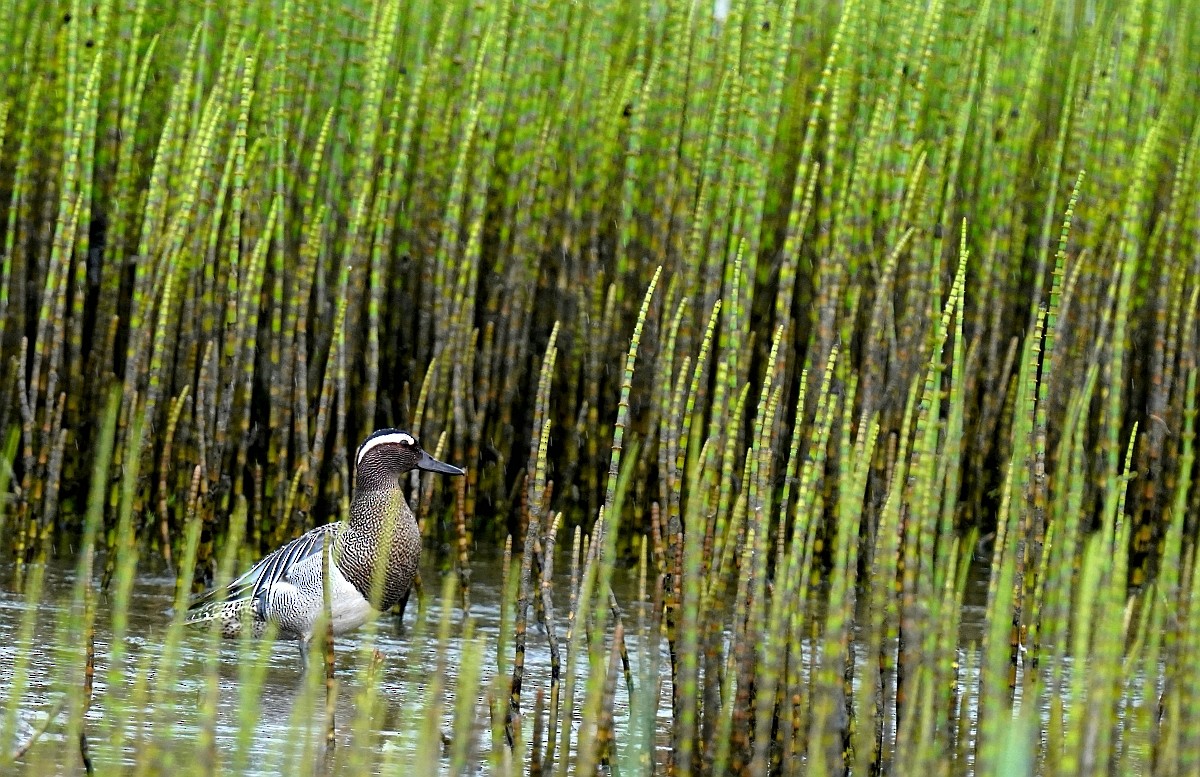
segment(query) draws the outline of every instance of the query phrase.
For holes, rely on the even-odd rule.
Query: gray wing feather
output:
[[[189,610],[198,609],[215,600],[231,601],[247,599],[257,600],[277,582],[287,579],[294,567],[306,559],[320,554],[328,534],[331,544],[341,524],[336,522],[317,527],[268,554],[247,571],[224,587],[211,590],[203,594],[190,604]]]

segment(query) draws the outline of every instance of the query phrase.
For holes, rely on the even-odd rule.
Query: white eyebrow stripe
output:
[[[360,463],[362,459],[368,451],[377,446],[383,444],[400,444],[411,445],[415,444],[415,439],[409,434],[402,432],[397,432],[383,435],[369,440],[364,444],[360,450],[356,461],[356,465]]]

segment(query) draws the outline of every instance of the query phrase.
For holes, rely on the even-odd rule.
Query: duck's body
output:
[[[272,552],[227,586],[207,592],[190,606],[187,620],[190,624],[219,620],[223,637],[236,638],[247,626],[255,637],[262,636],[269,622],[277,625],[277,638],[299,640],[302,659],[324,607],[323,549],[329,546],[330,606],[335,636],[354,630],[400,601],[412,583],[420,558],[421,540],[416,520],[403,495],[398,478],[415,468],[447,474],[463,474],[461,469],[439,462],[423,452],[411,434],[388,428],[371,435],[360,447],[356,460],[357,478],[348,521],[321,525]]]

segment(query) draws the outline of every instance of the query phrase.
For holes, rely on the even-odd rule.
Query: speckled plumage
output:
[[[447,474],[462,474],[462,470],[432,459],[409,434],[392,428],[374,432],[360,447],[356,460],[356,479],[349,520],[319,526],[272,552],[227,586],[204,593],[190,606],[186,622],[196,624],[219,620],[223,637],[236,638],[244,627],[250,627],[254,637],[261,637],[270,621],[278,625],[277,638],[299,640],[303,658],[323,608],[322,551],[328,541],[331,607],[335,635],[351,631],[399,602],[410,587],[420,560],[421,540],[416,520],[404,497],[398,478],[415,468]],[[372,579],[378,564],[384,578],[373,595]]]

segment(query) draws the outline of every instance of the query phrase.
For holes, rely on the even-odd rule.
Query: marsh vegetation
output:
[[[581,774],[1179,774],[1200,768],[1200,582],[1195,449],[1200,259],[1200,13],[1189,1],[735,0],[722,21],[691,0],[569,2],[500,0],[236,0],[0,0],[0,570],[4,587],[0,769],[152,773],[249,772]],[[288,648],[183,630],[186,600],[308,529],[347,514],[357,442],[379,426],[408,428],[438,458],[467,466],[461,480],[414,476],[405,485],[425,538],[425,563],[407,606],[326,652],[330,663],[301,675]]]

